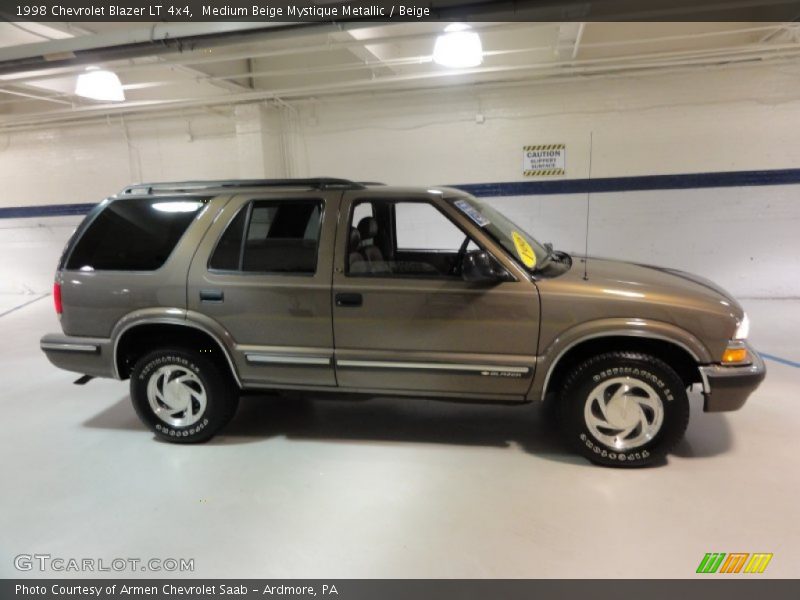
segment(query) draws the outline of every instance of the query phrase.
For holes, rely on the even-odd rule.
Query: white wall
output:
[[[51,292],[57,262],[66,241],[71,233],[80,221],[82,217],[52,217],[44,219],[0,219],[0,251],[3,257],[0,263],[0,295],[15,294],[30,295]],[[16,305],[12,300],[0,301],[0,313],[7,306]],[[20,298],[19,304],[25,300]]]
[[[521,181],[521,146],[539,143],[567,143],[567,179],[588,177],[589,133],[594,132],[593,177],[790,168],[800,168],[800,66],[784,66],[593,80],[479,91],[455,87],[435,91],[328,99],[297,103],[294,110],[259,107],[254,110],[219,108],[201,114],[98,123],[0,135],[0,175],[5,191],[0,207],[96,201],[132,181],[253,176],[262,163],[265,176],[328,175],[415,185]],[[800,204],[795,200],[800,185],[595,194],[592,199],[590,252],[686,269],[712,278],[741,297],[800,297],[800,235]],[[0,292],[49,290],[54,264],[70,219],[0,220]],[[565,249],[583,248],[585,197],[555,196],[502,198],[494,201],[537,237]],[[486,118],[483,124],[475,123],[478,113]],[[260,126],[263,139],[253,138]]]

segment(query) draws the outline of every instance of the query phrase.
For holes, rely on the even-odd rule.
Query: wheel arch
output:
[[[226,365],[236,384],[241,388],[242,384],[230,351],[217,334],[200,324],[180,318],[163,316],[142,318],[121,326],[114,336],[113,353],[114,374],[119,380],[129,377],[133,362],[145,352],[160,346],[172,344],[207,351],[216,359]]]
[[[685,335],[677,335],[664,323],[660,331],[637,329],[616,329],[589,333],[558,339],[551,345],[550,351],[540,358],[538,373],[538,385],[534,385],[530,399],[546,400],[549,394],[554,393],[571,367],[592,355],[612,351],[636,351],[651,354],[663,360],[673,368],[688,386],[702,381],[699,365],[709,362],[708,352],[701,342],[686,332]]]

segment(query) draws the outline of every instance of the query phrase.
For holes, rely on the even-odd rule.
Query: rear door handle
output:
[[[210,289],[204,289],[199,291],[200,300],[203,302],[215,302],[220,303],[224,301],[224,294],[222,290]]]
[[[335,302],[336,306],[343,307],[360,307],[363,303],[363,299],[361,293],[338,293],[335,297]]]

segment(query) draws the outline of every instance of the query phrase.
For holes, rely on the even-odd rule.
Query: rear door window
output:
[[[96,215],[76,242],[66,262],[66,269],[87,271],[102,270],[150,271],[160,268],[167,260],[192,221],[209,200],[209,198],[133,198],[112,201]]]
[[[222,235],[209,261],[209,269],[271,273],[312,274],[316,272],[322,205],[319,200],[257,200],[243,207]]]

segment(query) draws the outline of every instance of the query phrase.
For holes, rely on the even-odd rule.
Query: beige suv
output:
[[[143,422],[161,439],[183,443],[207,441],[234,416],[240,390],[295,390],[414,396],[503,403],[546,402],[556,409],[567,443],[592,461],[607,465],[642,465],[663,457],[683,436],[689,417],[688,387],[702,385],[706,412],[737,410],[765,376],[764,362],[747,343],[748,318],[734,298],[709,281],[675,270],[589,257],[588,261],[539,244],[531,235],[489,205],[455,188],[401,188],[332,179],[157,183],[131,186],[94,208],[69,241],[58,265],[54,295],[64,334],[45,335],[40,345],[55,366],[91,376],[129,379],[133,405]]]

